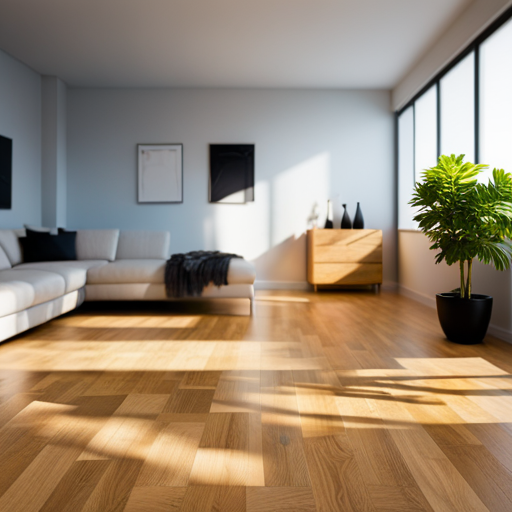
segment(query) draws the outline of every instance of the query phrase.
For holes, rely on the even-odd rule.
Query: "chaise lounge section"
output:
[[[170,254],[170,232],[163,231],[78,230],[76,237],[76,260],[32,262],[24,262],[22,245],[19,240],[27,235],[25,229],[13,230],[0,230],[0,342],[76,308],[86,301],[166,301],[183,299],[169,299],[166,294],[164,278],[166,262]],[[251,311],[253,307],[255,271],[252,264],[240,258],[235,258],[230,261],[227,279],[228,285],[218,287],[210,285],[205,288],[200,298],[249,298]]]

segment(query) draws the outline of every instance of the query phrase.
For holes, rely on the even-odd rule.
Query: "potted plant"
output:
[[[463,161],[464,155],[439,156],[438,165],[426,170],[422,173],[423,181],[416,183],[410,205],[419,208],[414,219],[432,243],[430,249],[439,251],[436,256],[436,264],[445,261],[449,266],[458,263],[460,268],[460,288],[449,293],[438,293],[436,299],[439,320],[447,339],[458,343],[469,344],[481,342],[485,336],[492,312],[492,297],[472,293],[472,263],[475,258],[487,264],[492,263],[498,271],[509,268],[512,252],[512,246],[509,240],[512,234],[512,176],[501,169],[493,169],[493,179],[486,184],[478,183],[477,176],[488,165],[477,165]]]

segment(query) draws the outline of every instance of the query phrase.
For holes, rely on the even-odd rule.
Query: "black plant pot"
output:
[[[450,341],[461,344],[474,344],[482,342],[486,334],[490,320],[492,311],[493,297],[485,295],[476,294],[472,294],[471,299],[461,299],[458,293],[442,293],[436,295],[437,310],[440,323],[443,330],[446,336]]]

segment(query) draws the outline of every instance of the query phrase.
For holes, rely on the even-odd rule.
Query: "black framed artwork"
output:
[[[12,139],[0,135],[0,209],[12,209],[12,151],[13,143]]]
[[[220,203],[243,204],[249,202],[254,201],[254,168],[255,144],[210,144],[210,169],[209,192],[209,201],[213,203]]]

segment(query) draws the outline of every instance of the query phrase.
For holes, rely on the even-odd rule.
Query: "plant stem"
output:
[[[469,299],[471,298],[471,294],[472,274],[472,259],[468,260],[468,275],[467,294],[467,298]]]
[[[462,260],[459,262],[460,266],[460,297],[463,298],[465,297],[465,288],[464,269],[464,261]]]

